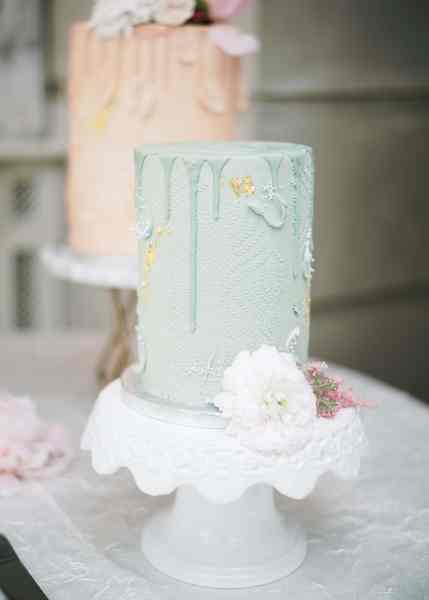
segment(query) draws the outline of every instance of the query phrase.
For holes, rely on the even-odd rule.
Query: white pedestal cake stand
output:
[[[225,423],[217,413],[161,404],[149,397],[142,398],[137,391],[137,371],[134,367],[127,369],[121,380],[114,381],[101,392],[82,439],[82,448],[91,451],[94,469],[101,474],[111,474],[121,467],[129,468],[140,490],[152,495],[172,494],[166,503],[160,504],[147,519],[143,529],[141,547],[146,558],[159,570],[175,578],[189,583],[216,588],[239,588],[267,584],[290,574],[303,562],[306,552],[306,541],[304,533],[292,515],[279,510],[274,501],[273,488],[291,498],[300,499],[308,495],[321,475],[329,470],[344,478],[352,478],[357,475],[366,441],[358,413],[353,409],[345,409],[334,420],[320,419],[320,426],[306,447],[291,457],[254,453],[225,432]]]
[[[76,283],[109,289],[114,311],[115,319],[114,329],[105,348],[100,355],[97,368],[97,378],[99,383],[102,387],[119,376],[123,370],[130,362],[132,354],[131,343],[135,320],[136,292],[138,277],[137,258],[129,257],[95,257],[78,254],[66,245],[46,246],[40,253],[42,262],[56,277]]]

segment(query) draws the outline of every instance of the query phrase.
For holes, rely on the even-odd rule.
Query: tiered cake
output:
[[[69,241],[72,248],[81,253],[93,255],[128,255],[136,253],[133,190],[133,149],[143,143],[191,140],[225,140],[233,138],[236,112],[245,106],[241,83],[240,58],[227,54],[213,42],[209,33],[212,26],[190,25],[171,27],[149,24],[134,26],[129,34],[104,38],[86,22],[73,26],[70,43],[70,77],[69,94],[70,116],[70,142],[68,188]]]
[[[272,488],[297,500],[310,494],[320,476],[330,470],[346,480],[357,475],[366,443],[358,408],[362,404],[323,363],[307,363],[312,266],[313,160],[309,147],[284,143],[239,142],[233,143],[194,143],[146,145],[136,151],[136,175],[137,231],[139,240],[138,339],[140,366],[127,369],[120,381],[114,381],[101,392],[84,435],[81,447],[92,451],[94,468],[100,473],[111,473],[121,467],[129,467],[140,490],[155,496],[178,492],[149,512],[144,521],[140,545],[146,557],[158,570],[192,584],[221,588],[242,588],[269,583],[290,574],[302,563],[306,552],[305,536],[296,520],[296,511],[285,513],[274,501]]]
[[[242,350],[255,351],[263,344],[287,353],[292,347],[298,360],[303,363],[307,358],[310,306],[310,284],[312,269],[313,169],[312,153],[308,147],[293,144],[250,142],[246,143],[202,143],[142,146],[136,153],[138,228],[140,252],[139,323],[139,350],[142,369],[140,386],[143,393],[173,404],[201,406],[220,392],[224,371]]]

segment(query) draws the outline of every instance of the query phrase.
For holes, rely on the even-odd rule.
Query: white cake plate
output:
[[[138,262],[137,257],[100,257],[79,254],[66,245],[54,245],[43,248],[40,253],[40,257],[43,263],[52,274],[59,278],[81,284],[106,288],[110,291],[114,317],[114,325],[113,330],[105,347],[100,354],[96,370],[97,380],[101,388],[118,377],[133,359],[132,340],[135,327],[136,309],[136,292],[138,277]]]
[[[52,245],[43,248],[40,255],[43,263],[56,277],[78,283],[101,287],[128,290],[136,290],[138,281],[138,262],[136,257],[105,257],[101,257],[79,254],[66,245]]]
[[[121,467],[129,468],[140,490],[151,495],[172,494],[167,502],[160,503],[148,517],[143,529],[141,547],[146,558],[159,570],[177,579],[197,585],[218,588],[242,588],[270,583],[288,575],[300,566],[306,555],[306,538],[294,515],[279,509],[274,501],[273,488],[294,499],[301,499],[310,493],[319,477],[329,470],[344,478],[354,478],[358,473],[361,456],[367,445],[358,412],[347,408],[333,420],[323,419],[311,443],[292,457],[254,453],[225,432],[225,423],[217,413],[161,404],[151,397],[142,398],[137,389],[137,372],[135,366],[127,370],[121,380],[114,381],[101,392],[82,439],[82,448],[91,451],[93,467],[99,474],[111,474]]]

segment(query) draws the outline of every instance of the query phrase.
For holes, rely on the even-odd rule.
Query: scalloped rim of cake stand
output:
[[[296,499],[304,498],[311,492],[320,476],[329,471],[344,479],[354,479],[358,474],[362,455],[367,452],[367,442],[357,409],[345,409],[334,419],[320,419],[312,439],[303,449],[291,456],[268,455],[252,451],[225,431],[225,421],[217,415],[182,408],[160,407],[159,402],[149,402],[125,389],[119,379],[110,384],[100,393],[82,438],[82,449],[91,451],[93,468],[100,474],[111,474],[123,466],[130,470],[140,490],[151,495],[167,495],[181,486],[191,485],[210,501],[221,504],[237,500],[250,487],[259,483],[269,484],[283,495]]]
[[[283,516],[273,501],[273,488],[289,498],[302,499],[311,492],[320,476],[330,470],[346,480],[358,475],[361,457],[366,448],[366,441],[358,410],[346,409],[333,420],[320,419],[320,426],[326,435],[317,437],[296,455],[288,457],[268,456],[250,450],[225,431],[225,423],[219,416],[187,407],[161,406],[160,400],[133,393],[139,374],[134,367],[120,380],[113,381],[100,393],[82,438],[82,449],[91,451],[93,468],[100,474],[111,474],[123,467],[129,468],[140,491],[156,496],[171,494],[166,505],[162,503],[145,520],[141,541],[141,550],[155,567],[166,574],[186,582],[209,587],[239,588],[265,584],[285,576],[297,568],[304,559],[306,550],[305,535],[292,514]]]

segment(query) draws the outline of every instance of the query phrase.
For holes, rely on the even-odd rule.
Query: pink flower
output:
[[[257,52],[260,46],[258,39],[251,35],[242,33],[237,28],[230,25],[215,25],[209,28],[209,35],[214,44],[223,50],[227,54],[233,56],[241,56]]]
[[[33,479],[42,479],[60,474],[67,467],[71,460],[73,452],[67,433],[63,427],[57,425],[51,426],[42,422],[38,416],[33,403],[29,398],[16,398],[2,391],[0,395],[0,496],[13,494],[18,490],[22,481]]]
[[[228,19],[237,15],[244,10],[251,4],[253,0],[208,0],[209,8],[210,15],[213,20],[224,20]]]
[[[340,379],[327,373],[327,365],[323,363],[312,363],[304,366],[304,373],[311,386],[317,402],[317,413],[319,417],[326,418],[334,418],[340,410],[353,407],[370,407],[371,405],[355,398],[351,390],[344,388],[343,383]]]

